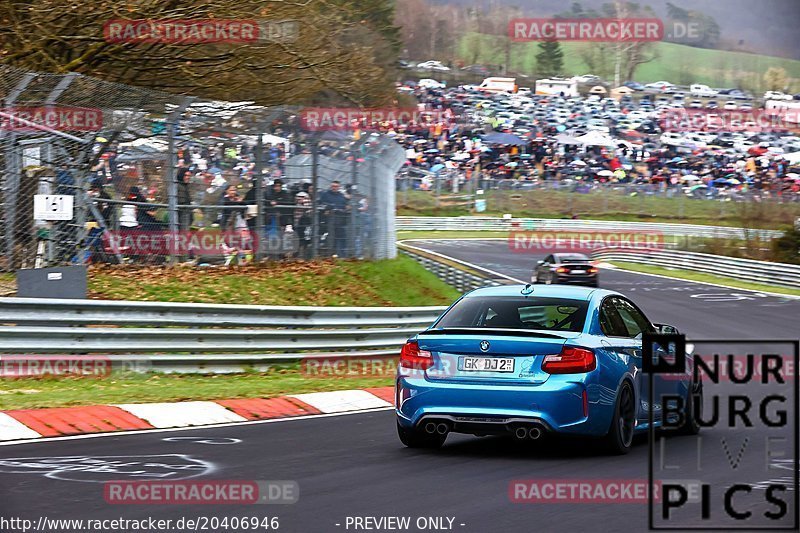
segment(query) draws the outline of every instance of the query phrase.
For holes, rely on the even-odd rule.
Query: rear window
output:
[[[583,255],[577,254],[560,254],[558,257],[561,263],[567,264],[574,263],[584,263],[591,262],[589,258]]]
[[[581,300],[552,298],[520,297],[467,297],[458,302],[436,323],[435,328],[487,328],[520,329],[578,332],[582,331],[587,314],[588,302]]]

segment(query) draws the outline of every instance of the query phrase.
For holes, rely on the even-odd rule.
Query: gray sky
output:
[[[715,18],[721,29],[721,39],[738,43],[744,41],[739,48],[758,53],[792,58],[800,60],[800,0],[672,0],[672,3],[681,8],[700,11]],[[527,17],[546,17],[569,9],[573,0],[433,0],[437,4],[480,5],[486,6],[494,2],[521,8]],[[638,0],[641,5],[650,5],[659,16],[666,16],[667,0]],[[578,0],[586,8],[598,8],[611,0]]]

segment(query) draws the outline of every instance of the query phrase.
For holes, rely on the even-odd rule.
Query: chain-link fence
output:
[[[800,214],[800,194],[791,190],[777,191],[751,189],[746,191],[724,186],[714,187],[689,183],[682,184],[601,182],[593,180],[540,180],[466,179],[462,172],[445,170],[435,173],[415,168],[407,168],[400,172],[396,179],[398,205],[409,212],[451,208],[478,213],[503,213],[557,216],[602,217],[660,217],[677,221],[729,219],[740,225],[759,221],[770,222],[773,226],[790,225]]]
[[[382,135],[316,134],[302,131],[296,109],[255,106],[248,102],[205,101],[108,82],[76,74],[54,75],[0,67],[0,168],[3,174],[0,195],[0,246],[4,252],[0,268],[0,292],[8,292],[16,269],[91,263],[159,263],[232,264],[268,259],[334,257],[383,259],[394,257],[394,176],[404,161],[403,149]]]

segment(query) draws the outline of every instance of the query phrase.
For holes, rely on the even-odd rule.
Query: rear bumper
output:
[[[593,285],[597,283],[598,279],[598,275],[596,274],[579,275],[567,274],[557,274],[557,283],[562,284],[572,284]]]
[[[453,431],[469,433],[505,433],[518,424],[537,424],[552,432],[579,435],[604,435],[609,427],[613,406],[609,409],[608,402],[597,401],[601,396],[597,385],[592,385],[591,374],[564,376],[552,375],[545,383],[537,385],[509,385],[440,382],[429,380],[422,376],[399,376],[396,381],[397,417],[400,424],[407,428],[416,428],[426,419],[444,419],[453,424]],[[584,416],[584,391],[587,395],[588,411]]]

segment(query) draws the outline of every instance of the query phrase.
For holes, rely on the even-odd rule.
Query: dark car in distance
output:
[[[575,284],[598,287],[598,269],[592,265],[590,258],[583,254],[575,253],[558,253],[549,255],[543,260],[538,261],[532,276],[532,283],[557,284]]]

